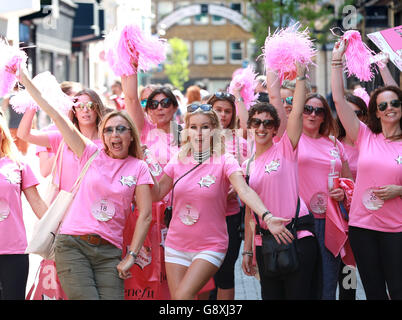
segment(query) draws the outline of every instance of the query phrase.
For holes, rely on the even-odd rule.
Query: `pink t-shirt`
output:
[[[337,140],[336,147],[332,140],[327,137],[321,137],[317,139],[302,134],[298,146],[298,160],[299,186],[300,196],[305,202],[310,211],[313,213],[315,218],[325,218],[328,196],[328,175],[331,171],[331,160],[335,158],[335,171],[341,173],[342,163],[347,160],[343,145]]]
[[[349,225],[384,232],[402,232],[402,199],[398,197],[385,201],[382,207],[377,210],[373,210],[368,201],[373,195],[368,191],[372,188],[376,189],[381,186],[390,185],[402,185],[402,141],[395,141],[391,142],[385,139],[383,134],[374,134],[364,123],[360,122],[359,134],[355,143],[359,150],[358,169],[353,198],[351,205]]]
[[[79,162],[79,172],[90,157],[99,149],[101,151],[92,163],[87,172],[60,229],[61,234],[77,235],[92,234],[97,234],[117,247],[121,249],[123,241],[123,231],[128,215],[131,211],[131,205],[135,192],[136,186],[146,184],[153,185],[153,181],[145,162],[131,156],[124,159],[114,159],[108,156],[103,149],[101,149],[91,141],[87,146]]]
[[[357,163],[359,155],[358,147],[349,145],[350,144],[343,143],[344,149],[347,156],[348,160],[349,167],[353,177],[354,181],[356,180],[357,170]]]
[[[65,144],[64,144],[62,156],[61,177],[58,176],[59,169],[57,166],[55,169],[55,174],[53,182],[59,185],[61,190],[70,191],[78,176],[80,172],[79,158],[75,155],[73,151]],[[60,144],[63,140],[63,137],[59,131],[51,131],[47,133],[50,145],[50,152],[56,154]],[[103,147],[103,143],[102,140],[95,140],[93,141],[99,148]]]
[[[174,189],[173,214],[166,240],[166,246],[178,250],[190,252],[198,252],[204,250],[211,250],[217,252],[226,252],[228,245],[228,238],[226,222],[226,216],[227,196],[230,184],[229,177],[235,172],[241,173],[241,169],[236,159],[231,154],[224,154],[224,155],[210,159],[182,178],[176,185]],[[178,163],[177,156],[174,156],[164,169],[164,172],[175,181],[196,165],[192,159],[188,158]]]
[[[16,163],[7,157],[1,157],[0,160],[0,243],[0,254],[23,254],[27,246],[26,232],[23,217],[21,197],[21,189],[24,190],[30,187],[38,185],[38,182],[29,165],[21,163],[21,167]],[[21,186],[21,180],[22,182],[22,189]]]
[[[36,156],[39,156],[39,153],[42,152],[48,152],[49,154],[49,156],[54,155],[54,153],[49,151],[51,150],[50,149],[42,146],[36,146]],[[58,129],[56,125],[54,124],[50,124],[50,125],[42,129],[41,132],[58,131]]]
[[[240,165],[244,162],[248,155],[247,152],[247,142],[244,138],[237,135],[231,130],[225,130],[225,152],[233,155]],[[238,198],[228,200],[226,216],[233,215],[239,213],[240,209],[240,204]]]
[[[295,217],[299,190],[298,183],[298,150],[294,150],[286,130],[281,139],[265,152],[252,162],[249,167],[249,185],[259,196],[267,208],[274,216],[291,219]],[[302,199],[300,199],[300,205],[299,218],[309,214],[308,209]],[[312,234],[306,231],[298,231],[298,238]],[[248,161],[243,162],[243,170],[245,175]],[[260,218],[260,223],[261,227],[267,229],[266,224]]]

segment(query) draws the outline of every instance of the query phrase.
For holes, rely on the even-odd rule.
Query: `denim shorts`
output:
[[[68,235],[59,234],[56,238],[55,253],[55,259],[57,272],[61,285],[69,300],[96,300],[100,299],[113,300],[124,300],[124,281],[118,276],[117,266],[121,260],[122,251],[118,248],[111,244],[106,244],[94,245],[75,237]]]

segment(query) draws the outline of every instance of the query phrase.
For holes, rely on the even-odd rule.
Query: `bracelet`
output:
[[[306,75],[302,75],[304,76],[297,76],[296,80],[306,80],[307,79]]]
[[[243,251],[242,254],[242,256],[246,255],[252,257],[253,256],[253,252],[251,251]]]
[[[238,102],[244,102],[244,99],[241,97],[240,97],[235,100]]]
[[[129,251],[128,254],[132,256],[134,259],[135,261],[137,258],[138,254],[134,253],[133,251]]]
[[[330,61],[334,62],[338,61],[342,61],[342,57],[341,59],[333,59]]]
[[[270,211],[266,211],[262,216],[262,220],[265,221],[265,216],[269,215],[268,221],[273,217],[272,213]]]

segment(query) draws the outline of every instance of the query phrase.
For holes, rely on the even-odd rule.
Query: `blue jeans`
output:
[[[336,291],[341,260],[340,256],[334,257],[332,253],[325,247],[325,219],[315,219],[315,231],[319,246],[321,256],[322,264],[323,279],[322,288],[323,289],[322,296],[322,300],[336,300]]]
[[[92,245],[83,240],[67,235],[59,234],[56,238],[55,254],[56,270],[62,286],[69,300],[96,300],[100,299],[113,300],[124,300],[124,281],[119,276],[116,268],[121,259],[122,251],[118,248],[111,244]]]

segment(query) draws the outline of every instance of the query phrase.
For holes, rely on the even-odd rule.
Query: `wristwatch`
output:
[[[136,259],[138,255],[139,254],[134,253],[136,252],[130,251],[127,253],[132,256],[134,259],[135,261]]]

